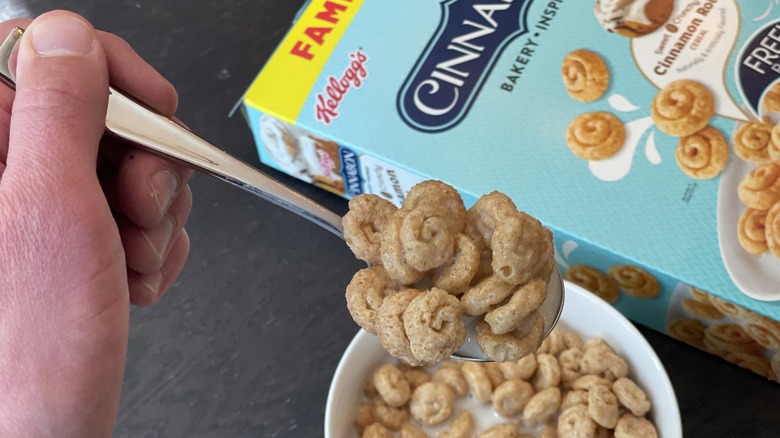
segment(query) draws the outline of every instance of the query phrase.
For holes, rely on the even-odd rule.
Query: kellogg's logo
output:
[[[318,93],[315,97],[315,119],[326,125],[330,125],[334,119],[339,117],[339,110],[341,103],[352,88],[357,89],[361,88],[365,79],[369,76],[365,65],[368,60],[368,56],[359,50],[349,54],[349,61],[348,65],[342,73],[341,77],[329,76],[326,82],[324,93]]]
[[[444,0],[442,4],[442,19],[435,33],[400,90],[397,102],[399,112],[405,123],[418,130],[428,132],[437,132],[450,129],[461,121],[469,110],[504,48],[515,38],[527,32],[527,13],[532,0]]]

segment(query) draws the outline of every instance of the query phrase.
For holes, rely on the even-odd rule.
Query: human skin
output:
[[[189,239],[183,227],[192,206],[192,195],[187,184],[192,171],[104,137],[109,82],[166,116],[174,116],[178,100],[173,86],[144,61],[119,37],[95,30],[84,18],[66,11],[52,11],[33,20],[23,19],[0,22],[0,40],[16,25],[26,29],[9,63],[16,82],[16,92],[0,84],[0,395],[0,436],[110,437],[116,419],[126,356],[130,305],[147,306],[158,301],[180,273],[189,251]]]

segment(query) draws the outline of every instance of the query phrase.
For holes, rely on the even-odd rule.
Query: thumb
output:
[[[108,93],[108,75],[105,55],[93,27],[78,15],[63,11],[56,11],[40,16],[31,23],[19,42],[15,68],[16,93],[11,116],[9,144],[4,181],[17,180],[25,186],[42,184],[49,189],[67,190],[97,180],[95,168],[99,142],[104,132]]]

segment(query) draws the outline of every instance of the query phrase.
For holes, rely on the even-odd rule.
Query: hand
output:
[[[178,276],[189,251],[189,240],[183,228],[193,201],[187,184],[192,172],[167,161],[123,146],[114,140],[103,139],[109,82],[167,116],[173,116],[178,102],[175,89],[118,37],[94,30],[86,20],[72,13],[56,11],[31,20],[16,20],[0,23],[0,39],[16,25],[26,28],[10,64],[16,83],[16,92],[0,84],[0,395],[0,436],[110,436],[116,418],[128,337],[129,304],[148,305],[157,301]]]

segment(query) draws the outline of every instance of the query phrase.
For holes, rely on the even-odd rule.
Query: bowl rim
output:
[[[652,346],[632,322],[614,307],[580,286],[565,280],[564,288],[566,293],[573,291],[581,298],[600,308],[615,317],[623,329],[629,331],[641,344],[641,349],[647,352],[658,377],[662,382],[661,394],[665,396],[665,409],[674,412],[674,416],[665,419],[669,428],[672,437],[683,437],[681,415],[675,391],[666,369]],[[331,381],[326,402],[324,429],[325,438],[331,438],[330,432],[334,409],[336,402],[335,398],[336,389],[342,380],[348,377],[345,371],[348,357],[352,357],[362,345],[374,336],[360,328],[353,337],[340,359]],[[559,322],[565,325],[566,321],[562,317]],[[652,388],[653,393],[659,388]]]

